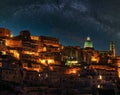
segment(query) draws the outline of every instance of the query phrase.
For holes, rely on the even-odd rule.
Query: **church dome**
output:
[[[84,48],[93,48],[93,44],[90,38],[91,37],[87,37],[87,39],[84,44]]]

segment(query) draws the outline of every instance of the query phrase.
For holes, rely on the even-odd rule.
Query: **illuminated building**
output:
[[[105,64],[109,63],[113,63],[114,59],[116,55],[116,50],[115,46],[113,42],[110,42],[110,50],[104,51],[99,51],[95,50],[93,46],[93,43],[90,38],[91,37],[87,37],[87,39],[84,44],[84,48],[82,49],[83,61],[84,62],[88,64],[93,63]]]
[[[0,51],[4,54],[9,54],[16,58],[17,59],[22,61],[23,65],[23,67],[27,69],[31,69],[39,71],[39,70],[41,71],[40,63],[41,64],[42,64],[46,66],[48,65],[55,64],[60,64],[60,47],[59,40],[57,38],[42,36],[31,36],[30,32],[27,30],[25,30],[21,31],[19,35],[14,37],[12,36],[11,31],[8,31],[10,30],[4,28],[0,28]]]
[[[117,69],[119,79],[120,77],[120,56],[116,56],[115,61]]]
[[[5,28],[0,28],[0,51],[1,51],[5,53],[8,51],[6,45],[6,40],[10,38],[11,32],[11,31]]]
[[[117,72],[114,67],[105,66],[101,66],[101,68],[99,65],[97,69],[97,67],[93,69],[96,70],[98,76],[100,76],[101,74],[102,78],[100,77],[98,78],[100,78],[104,81],[110,81],[114,82],[118,79],[118,75]]]
[[[116,49],[113,41],[111,42],[110,43],[110,48],[111,56],[114,57],[116,56]]]
[[[59,40],[56,38],[44,36],[39,36],[40,46],[39,45],[40,50],[39,53],[40,51],[41,62],[45,63],[42,61],[46,60],[44,61],[48,64],[60,64],[60,47]]]
[[[58,39],[56,38],[44,36],[32,36],[28,30],[21,31],[19,35],[14,37],[12,36],[10,31],[6,29],[5,31],[9,31],[4,34],[4,30],[0,29],[3,33],[1,31],[0,40],[0,50],[4,56],[5,55],[7,56],[1,57],[0,58],[0,68],[4,68],[1,75],[3,80],[12,82],[21,83],[23,80],[25,84],[31,85],[29,84],[34,84],[39,85],[44,84],[43,81],[44,81],[46,85],[50,86],[51,82],[55,87],[58,84],[65,83],[69,85],[74,82],[75,84],[77,77],[79,81],[83,81],[78,83],[82,84],[84,80],[88,87],[88,85],[86,79],[87,78],[89,82],[90,81],[92,80],[92,84],[96,83],[97,85],[98,81],[98,80],[103,81],[111,81],[115,82],[116,81],[118,75],[120,78],[120,57],[116,56],[115,46],[113,42],[110,43],[110,50],[106,51],[99,51],[95,50],[93,46],[93,42],[91,41],[90,37],[87,37],[87,39],[84,44],[84,49],[79,46],[61,46]],[[75,79],[71,82],[68,84],[68,80],[71,80],[71,76]],[[81,71],[85,71],[85,78],[83,78],[82,74],[83,72]],[[20,70],[22,69],[25,68],[25,72],[21,72]],[[66,80],[65,82],[65,76],[70,76]],[[98,83],[98,88],[102,87]],[[5,69],[8,68],[14,68],[13,70],[11,69]],[[106,64],[108,63],[114,63],[112,64]],[[63,63],[66,65],[61,65]],[[92,71],[92,70],[96,72],[92,72]],[[22,77],[22,73],[24,74]],[[45,82],[48,81],[49,83]],[[83,65],[84,69],[82,67]],[[116,69],[117,66],[117,71]],[[98,74],[96,75],[93,74]]]
[[[99,51],[100,61],[100,63],[108,63],[112,64],[116,56],[116,50],[115,46],[113,42],[110,42],[110,50],[103,51]]]
[[[95,63],[99,63],[99,52],[97,50],[89,49],[83,49],[82,52],[83,58],[83,62],[88,63],[86,64]]]
[[[19,33],[21,34],[15,37],[14,38],[21,41],[21,47],[22,45],[21,49],[18,49],[20,56],[20,60],[22,61],[23,67],[23,68],[30,69],[31,71],[31,69],[39,71],[41,70],[40,66],[37,62],[39,58],[39,55],[37,51],[38,51],[38,43],[35,41],[30,39],[32,38],[29,36],[31,36],[29,31],[28,30],[24,30]]]
[[[61,61],[65,63],[65,65],[72,66],[79,66],[81,62],[81,48],[78,46],[64,46],[64,47],[61,52],[62,56],[61,60],[63,60]]]
[[[16,39],[12,38],[8,39],[5,41],[6,46],[8,50],[8,53],[12,55],[16,58],[20,60],[20,51],[22,47],[22,43],[21,40]]]
[[[37,70],[38,71],[42,69],[40,65],[42,64],[46,66],[53,64],[60,64],[60,45],[58,39],[50,37],[42,36],[31,36],[30,32],[27,30],[23,30],[25,31],[21,31],[20,33],[21,34],[15,37],[14,38],[14,39],[21,40],[21,47],[22,45],[21,49],[17,49],[19,50],[20,58],[21,62],[22,60],[23,66],[24,68],[29,69]]]
[[[12,35],[10,30],[9,30],[5,28],[0,28],[0,51],[4,54],[10,54],[14,56],[15,58],[20,59],[20,54],[18,50],[20,50],[21,46],[22,48],[21,40],[15,39],[10,35]]]
[[[94,50],[93,43],[90,38],[91,37],[87,37],[87,39],[84,44],[84,48],[82,50],[82,55],[83,55],[82,59],[83,57],[82,62],[89,64],[92,63],[99,63],[99,52],[96,50]]]
[[[3,54],[1,51],[0,54],[0,68],[19,68],[20,66],[20,62],[17,58],[10,54]]]
[[[32,41],[33,40],[36,40],[38,44],[38,48],[39,58],[39,62],[45,65],[56,64],[60,64],[60,47],[59,40],[56,38],[44,36],[31,36]]]
[[[30,70],[32,69],[37,71],[41,71],[42,70],[41,65],[48,66],[53,69],[50,65],[58,65],[62,63],[62,61],[65,65],[74,66],[79,66],[84,63],[91,64],[100,64],[113,63],[115,56],[116,58],[116,53],[115,46],[113,42],[110,43],[110,50],[106,51],[98,51],[94,49],[93,43],[90,38],[88,36],[84,44],[84,48],[80,48],[80,46],[62,46],[62,49],[58,39],[56,38],[44,36],[32,36],[28,30],[25,30],[21,31],[19,35],[14,37],[12,35],[10,30],[4,28],[0,28],[0,51],[4,54],[9,54],[17,59],[22,61],[23,65],[23,67]]]

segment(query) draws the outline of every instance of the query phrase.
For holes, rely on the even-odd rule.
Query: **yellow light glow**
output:
[[[41,59],[40,62],[41,63],[45,65],[46,66],[49,64],[54,64],[54,62],[55,64],[54,59]]]
[[[5,45],[11,47],[21,47],[22,46],[22,42],[20,40],[16,40],[8,39],[6,40],[5,41]]]
[[[71,73],[76,74],[78,72],[76,70],[72,70]]]
[[[46,60],[41,60],[41,63],[45,64],[46,62]]]
[[[53,71],[55,69],[51,66],[49,66],[50,70]]]
[[[15,58],[16,57],[18,59],[20,59],[20,53],[19,55],[18,51],[14,50],[10,50],[10,54],[11,52]]]
[[[22,53],[26,54],[38,56],[39,54],[37,52],[25,51]]]
[[[91,61],[93,62],[97,62],[98,64],[99,60],[99,59],[93,56],[92,55]]]
[[[78,61],[76,60],[69,60],[64,64],[66,65],[70,65],[70,66],[74,65],[78,65]]]
[[[48,59],[48,64],[54,63],[54,60],[52,59]]]
[[[67,69],[65,73],[66,74],[78,74],[78,73],[80,69],[81,68],[70,68],[72,69]]]
[[[10,37],[12,38],[13,36],[11,33]]]
[[[23,67],[25,69],[29,71],[34,71],[41,72],[44,71],[40,68],[35,68]]]
[[[39,38],[38,36],[31,36],[32,41],[33,40],[37,40],[38,42]]]
[[[3,55],[5,55],[7,53],[4,51],[2,51]]]
[[[75,64],[79,63],[77,62],[79,61],[67,61],[67,63],[68,63],[71,64],[69,63]]]
[[[99,79],[102,80],[102,75],[99,75]]]
[[[9,42],[7,40],[6,39],[5,44],[7,47]]]
[[[120,68],[118,68],[118,76],[120,79]]]
[[[96,86],[99,88],[100,88],[100,85]]]
[[[48,66],[48,63],[46,59],[42,59],[41,61],[40,59],[40,63],[46,66]]]
[[[47,51],[47,48],[45,47],[44,46],[43,51]]]
[[[17,53],[14,53],[14,58],[15,56],[18,60],[19,58],[19,53],[15,52]]]

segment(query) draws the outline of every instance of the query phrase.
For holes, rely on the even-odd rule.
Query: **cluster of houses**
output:
[[[93,87],[101,88],[104,87],[100,84],[106,83],[110,83],[115,84],[119,78],[120,76],[120,57],[116,55],[116,51],[115,46],[113,42],[110,42],[110,49],[105,51],[99,51],[94,49],[93,43],[90,38],[91,37],[87,37],[86,41],[84,43],[84,47],[82,48],[79,46],[64,46],[60,44],[59,39],[51,37],[43,36],[37,36],[31,35],[29,31],[25,30],[21,31],[19,35],[15,36],[12,35],[11,31],[5,28],[0,28],[0,81],[3,82],[14,83],[19,85],[23,87],[24,86],[23,90],[28,89],[25,91],[29,91],[29,89],[34,89],[32,88],[26,88],[32,86],[37,87],[41,87],[36,89],[47,89],[45,93],[49,93],[48,88],[56,91],[59,88],[60,93],[69,93],[63,90],[64,89],[68,88],[72,90],[74,91],[72,92],[78,93],[79,89],[85,88],[89,88],[91,89],[87,90],[84,91],[89,93],[91,92]]]

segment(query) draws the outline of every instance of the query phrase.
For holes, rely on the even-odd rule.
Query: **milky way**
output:
[[[30,30],[31,34],[34,35],[44,35],[59,38],[61,44],[66,45],[75,45],[83,47],[84,42],[87,36],[89,35],[93,41],[95,49],[100,50],[105,50],[109,49],[109,45],[110,41],[114,41],[119,55],[120,53],[119,47],[120,45],[120,16],[120,1],[118,0],[3,0],[5,1],[0,1],[0,23],[1,21],[0,27],[5,27],[11,30],[14,35],[18,35],[20,31],[26,29]]]

